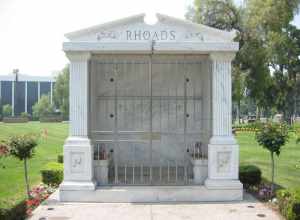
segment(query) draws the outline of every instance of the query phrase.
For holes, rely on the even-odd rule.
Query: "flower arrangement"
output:
[[[4,145],[6,144],[0,142],[0,159],[9,155],[9,150],[7,146],[8,145]],[[5,168],[5,165],[0,162],[0,167]]]
[[[32,211],[38,206],[52,194],[55,190],[55,188],[48,186],[44,184],[40,184],[32,189],[30,192],[30,199],[27,199],[26,202],[27,210],[27,214],[28,216],[32,215]]]

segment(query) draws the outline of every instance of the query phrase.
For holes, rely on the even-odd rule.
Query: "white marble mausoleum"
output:
[[[234,41],[235,33],[224,31],[157,13],[157,22],[153,25],[146,24],[142,14],[66,34],[68,41],[63,43],[63,49],[70,62],[70,132],[64,146],[64,180],[60,186],[60,201],[100,202],[118,202],[223,201],[241,200],[243,195],[243,187],[238,179],[239,147],[232,134],[231,117],[231,63],[240,46]]]

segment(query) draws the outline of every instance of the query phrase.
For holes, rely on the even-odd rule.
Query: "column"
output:
[[[28,98],[27,87],[27,81],[25,81],[25,112],[28,113],[28,99],[27,96]]]
[[[38,101],[39,101],[41,96],[40,89],[40,81],[38,81]]]
[[[67,52],[66,54],[70,62],[70,113],[69,136],[64,145],[64,180],[60,187],[60,195],[62,201],[71,201],[72,191],[78,191],[95,190],[95,184],[93,174],[93,147],[88,136],[89,120],[89,60],[91,56],[89,52]]]
[[[53,83],[51,80],[50,85],[50,101],[52,105],[53,103]]]
[[[12,81],[12,116],[15,116],[15,90],[16,82],[14,81]]]
[[[210,54],[211,72],[211,109],[212,107],[211,116],[211,136],[208,147],[208,178],[205,183],[207,188],[220,189],[237,189],[240,194],[237,195],[242,195],[242,185],[238,180],[239,152],[239,147],[235,139],[232,134],[231,107],[232,109],[231,74],[231,63],[234,57],[234,53],[219,52]]]

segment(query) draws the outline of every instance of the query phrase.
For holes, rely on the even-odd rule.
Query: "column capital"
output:
[[[209,55],[209,59],[213,61],[226,61],[230,62],[235,58],[236,54],[235,52],[211,52]]]
[[[67,51],[69,52],[65,52],[65,53],[67,57],[71,62],[74,61],[88,61],[91,57],[91,53],[89,52],[71,51]]]

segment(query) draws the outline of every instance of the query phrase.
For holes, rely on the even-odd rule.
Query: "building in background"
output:
[[[40,76],[33,76],[18,74],[17,80],[15,74],[10,74],[8,75],[0,75],[0,96],[1,106],[8,104],[12,106],[12,116],[20,115],[22,112],[26,112],[32,115],[32,106],[39,100],[42,95],[49,95],[51,99],[51,102],[53,102],[53,93],[55,81],[55,78],[51,76],[44,77]]]

